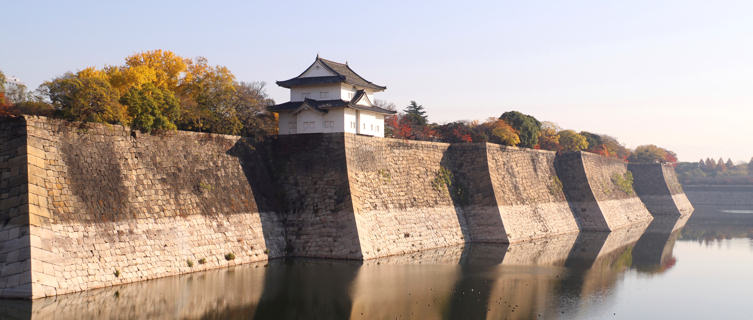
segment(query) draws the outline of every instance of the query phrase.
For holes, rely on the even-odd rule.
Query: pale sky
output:
[[[14,1],[2,4],[3,30],[0,37],[0,68],[6,75],[18,77],[32,89],[55,76],[87,67],[122,63],[125,56],[145,50],[166,49],[186,57],[205,56],[210,64],[225,65],[242,81],[266,81],[270,96],[280,103],[288,100],[287,90],[276,86],[273,82],[297,76],[318,54],[333,61],[345,61],[366,79],[389,88],[375,97],[403,106],[413,99],[426,107],[431,121],[442,123],[457,120],[484,119],[514,109],[567,128],[613,135],[630,147],[654,143],[677,152],[681,161],[696,161],[709,156],[748,162],[753,153],[753,1],[640,0],[626,1],[495,1],[483,2],[343,1],[271,2],[263,3],[211,1],[130,1],[110,4],[105,1]]]

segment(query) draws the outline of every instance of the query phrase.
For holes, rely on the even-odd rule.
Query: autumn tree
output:
[[[588,143],[585,137],[572,130],[564,130],[559,132],[560,137],[559,141],[562,151],[580,151],[585,149],[588,147]]]
[[[505,121],[500,119],[490,118],[476,128],[482,132],[482,136],[486,137],[487,141],[493,143],[510,146],[517,146],[520,142],[520,138],[516,129]]]
[[[720,157],[717,162],[717,166],[716,166],[718,171],[722,171],[723,172],[727,170],[728,168],[727,166],[721,157]]]
[[[435,129],[441,141],[452,143],[465,142],[472,142],[473,130],[467,122],[461,121],[456,121],[437,126]]]
[[[55,108],[61,111],[63,117],[71,120],[82,121],[130,124],[125,107],[119,103],[119,94],[101,74],[85,69],[75,74],[69,73],[42,84],[42,89],[47,95]]]
[[[499,119],[503,120],[517,131],[520,139],[520,143],[519,146],[528,148],[532,148],[538,144],[539,135],[541,124],[537,119],[532,116],[516,111],[510,111],[502,114]]]
[[[559,132],[563,129],[554,123],[549,121],[544,121],[541,125],[540,133],[539,138],[539,142],[537,148],[545,150],[555,151],[559,151],[561,148],[559,142],[560,139]]]
[[[644,145],[636,147],[632,154],[627,160],[631,162],[646,163],[667,162],[668,156],[667,158],[668,151],[655,145]]]

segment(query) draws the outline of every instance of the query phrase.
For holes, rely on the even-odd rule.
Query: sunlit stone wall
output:
[[[282,255],[284,234],[274,214],[266,212],[260,214],[243,157],[249,157],[239,137],[185,132],[172,132],[160,135],[133,134],[126,128],[120,126],[71,124],[63,121],[26,116],[30,231],[31,243],[32,297],[46,296],[262,260]]]
[[[511,243],[578,231],[577,223],[564,195],[561,182],[554,169],[555,152],[508,147],[492,144],[487,144],[487,156],[490,176],[494,189],[494,193],[506,235]]]
[[[609,231],[636,223],[651,220],[652,216],[638,197],[631,183],[624,183],[628,178],[627,164],[623,161],[585,152],[572,152],[558,155],[555,164],[557,173],[563,184],[563,189],[581,230],[598,231]]]

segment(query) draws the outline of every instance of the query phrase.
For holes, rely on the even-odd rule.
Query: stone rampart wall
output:
[[[302,134],[281,136],[273,144],[271,150],[271,159],[273,175],[278,186],[269,185],[268,188],[278,188],[281,199],[279,204],[286,231],[286,251],[289,256],[296,256],[330,258],[359,259],[364,257],[359,237],[348,178],[344,135],[340,134]]]
[[[261,260],[282,255],[284,233],[274,214],[267,212],[260,214],[243,162],[236,153],[243,148],[239,137],[185,132],[174,132],[162,135],[137,135],[120,126],[96,125],[73,125],[62,121],[26,116],[27,143],[29,170],[29,207],[30,221],[33,297],[46,296]],[[234,259],[225,259],[227,254],[235,255]]]
[[[26,134],[25,121],[22,117],[13,119],[0,119],[0,297],[28,297],[31,293],[31,270],[30,243],[28,205],[29,201],[27,180],[28,170],[26,143]]]
[[[489,172],[494,189],[494,193],[506,234],[510,243],[566,233],[577,232],[578,228],[575,218],[568,204],[562,189],[562,185],[554,167],[555,153],[551,152],[500,146],[493,144],[487,144],[487,153]]]
[[[451,195],[451,189],[442,180],[442,172],[448,173],[451,166],[445,159],[450,144],[374,138],[345,133],[348,176],[361,245],[365,258],[405,253],[431,248],[465,243],[463,232],[464,224],[461,207]]]
[[[631,183],[626,183],[628,176],[627,164],[622,161],[584,152],[560,154],[557,158],[556,165],[558,174],[563,183],[564,190],[581,230],[598,231],[609,231],[643,221],[649,221],[653,218],[642,202],[636,195]]]
[[[239,137],[187,132],[171,132],[154,135],[137,133],[120,126],[74,123],[37,117],[0,120],[0,228],[0,295],[34,298],[286,256],[337,258],[363,260],[473,242],[517,242],[585,230],[608,230],[652,219],[632,189],[624,191],[612,179],[627,172],[625,162],[579,153],[557,155],[552,152],[504,147],[492,144],[452,144],[376,138],[350,134],[307,134],[282,136],[262,144],[252,144]]]
[[[685,195],[675,173],[674,169],[670,166],[657,163],[651,164],[637,164],[631,163],[628,167],[632,173],[634,178],[634,188],[637,194],[648,209],[654,215],[669,215],[678,216],[690,214],[694,209]]]

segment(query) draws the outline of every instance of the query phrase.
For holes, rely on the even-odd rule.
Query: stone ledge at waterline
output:
[[[452,144],[376,138],[343,133],[287,135],[254,146],[241,137],[180,131],[154,135],[140,134],[121,126],[73,123],[40,117],[0,119],[0,287],[0,297],[35,298],[286,256],[320,257],[362,260],[472,242],[517,242],[575,232],[582,229],[606,231],[652,218],[631,187],[611,177],[626,176],[626,163],[583,153],[557,155],[551,152],[486,144]]]

